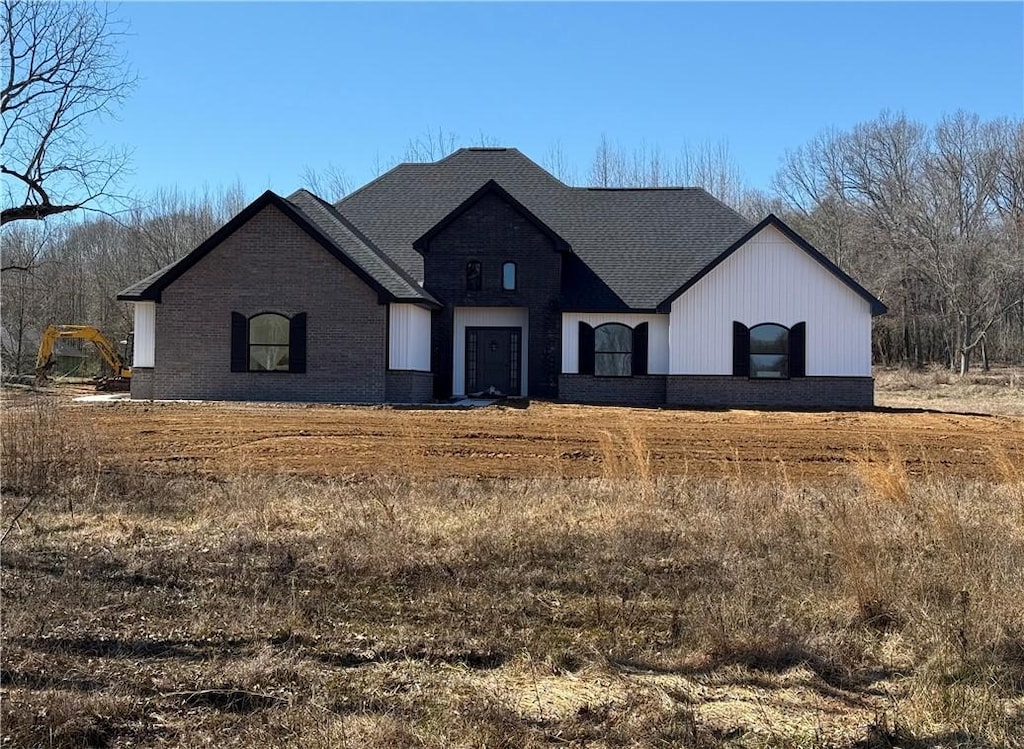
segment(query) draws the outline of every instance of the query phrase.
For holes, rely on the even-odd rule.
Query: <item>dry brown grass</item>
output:
[[[975,370],[962,377],[944,368],[933,366],[920,370],[901,368],[875,368],[876,405],[900,408],[926,408],[952,412],[1024,416],[1024,371],[1021,367],[995,366],[988,372]]]
[[[44,445],[60,428],[60,415],[45,412],[3,421],[27,433],[4,439],[4,528],[27,498],[38,497],[2,545],[3,641],[2,734],[15,746],[510,746],[552,745],[745,747],[1024,746],[1024,476],[1008,458],[1000,482],[910,476],[907,456],[889,449],[853,457],[848,477],[812,485],[790,480],[785,467],[717,479],[654,475],[644,431],[626,422],[603,438],[603,478],[414,479],[418,455],[408,454],[403,475],[317,479],[267,474],[240,451],[232,476],[206,479],[97,471],[89,435],[64,432],[62,453],[83,457],[64,464],[59,493],[33,482],[10,483],[24,460],[20,445]]]

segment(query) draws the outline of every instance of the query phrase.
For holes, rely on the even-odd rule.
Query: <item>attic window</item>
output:
[[[482,272],[481,261],[468,261],[466,267],[466,287],[467,291],[477,291],[481,290],[482,282]]]
[[[502,267],[502,288],[506,291],[514,291],[517,287],[517,267],[515,262],[505,262]]]

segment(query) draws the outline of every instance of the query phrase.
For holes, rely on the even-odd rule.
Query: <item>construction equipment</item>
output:
[[[122,357],[112,343],[96,327],[80,325],[49,325],[43,333],[38,352],[36,368],[36,387],[41,386],[48,380],[50,372],[56,364],[55,347],[59,339],[78,339],[91,341],[95,344],[102,358],[111,371],[111,376],[102,376],[96,379],[97,390],[128,390],[131,376],[131,368],[125,365]]]

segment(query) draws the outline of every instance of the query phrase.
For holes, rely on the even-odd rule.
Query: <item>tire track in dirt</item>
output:
[[[902,464],[910,474],[997,478],[1024,476],[1024,417],[896,411],[821,413],[656,410],[533,403],[527,408],[493,407],[468,411],[209,403],[151,404],[120,402],[104,404],[75,404],[66,410],[70,423],[95,435],[105,463],[125,467],[141,465],[172,473],[198,471],[219,476],[244,470],[330,476],[388,472],[431,478],[453,476],[520,477],[577,477],[630,476],[648,470],[655,475],[803,477],[816,479],[847,475],[862,463]]]

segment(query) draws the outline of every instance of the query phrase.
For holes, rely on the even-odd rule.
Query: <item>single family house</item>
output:
[[[884,305],[773,214],[754,224],[700,188],[608,189],[569,187],[513,148],[463,148],[436,162],[401,164],[333,205],[302,189],[285,198],[267,191],[192,252],[117,295],[135,304],[133,398],[287,400],[363,403],[414,403],[484,393],[606,404],[747,407],[847,408],[872,406],[871,323]]]

